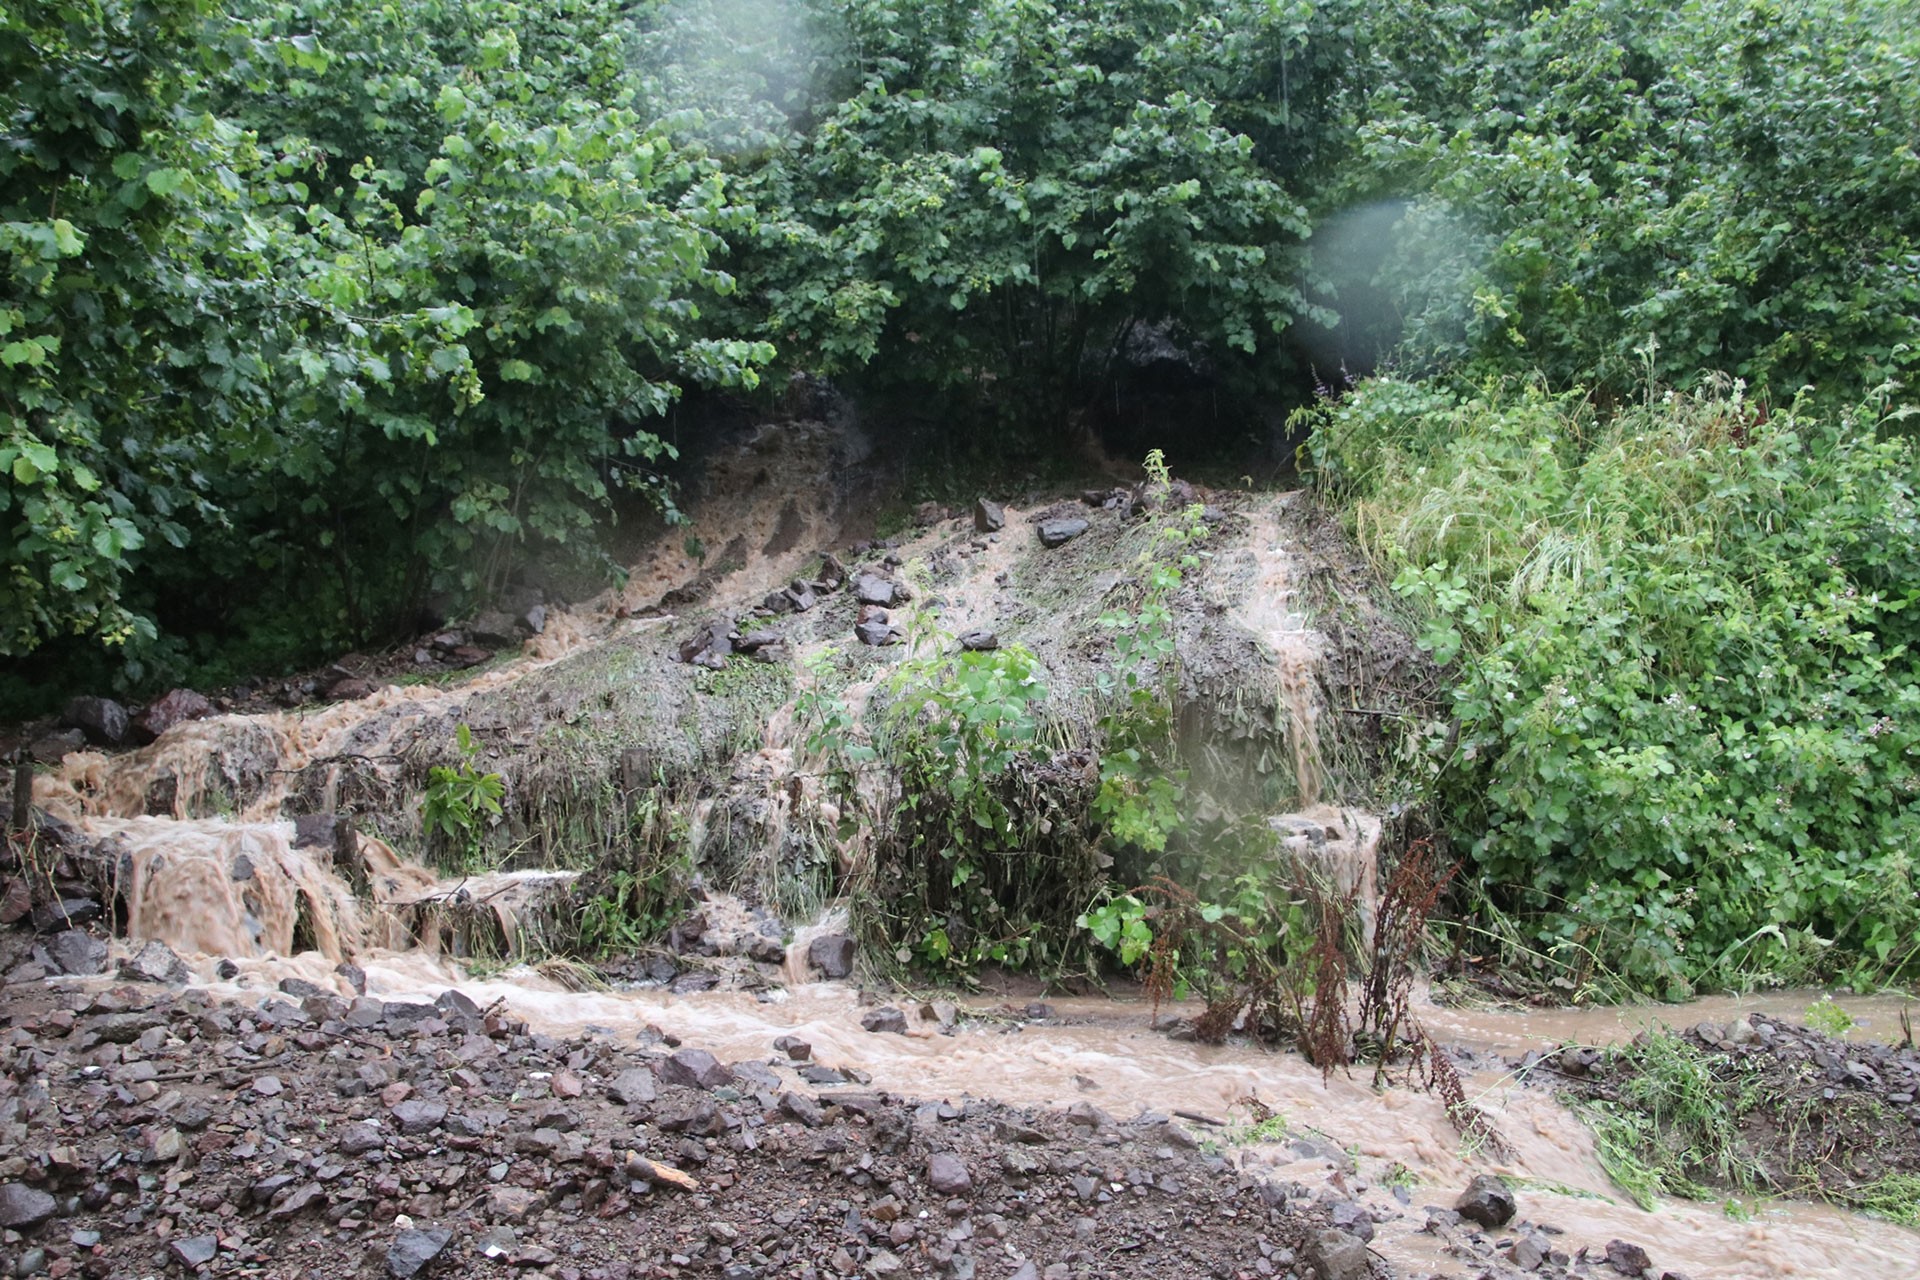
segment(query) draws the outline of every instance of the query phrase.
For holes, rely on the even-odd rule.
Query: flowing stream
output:
[[[1707,1278],[1915,1275],[1920,1235],[1816,1204],[1764,1204],[1745,1222],[1713,1205],[1669,1202],[1646,1214],[1607,1181],[1583,1125],[1546,1093],[1492,1073],[1468,1078],[1469,1094],[1513,1147],[1510,1161],[1468,1152],[1435,1096],[1398,1087],[1375,1092],[1364,1069],[1326,1079],[1295,1054],[1178,1042],[1152,1029],[1153,1010],[1132,1001],[1052,1000],[1052,1017],[1036,1024],[990,1002],[966,1001],[954,1035],[925,1020],[904,1037],[860,1030],[861,994],[847,985],[812,983],[801,961],[809,938],[845,923],[833,912],[797,933],[782,986],[677,996],[660,989],[576,992],[526,967],[474,977],[445,955],[447,912],[490,912],[510,939],[523,913],[565,886],[566,873],[531,871],[442,880],[367,835],[354,837],[367,882],[360,893],[336,871],[331,847],[303,847],[295,823],[281,819],[297,773],[340,757],[389,757],[415,726],[457,713],[467,697],[649,621],[628,620],[635,587],[568,612],[520,659],[454,688],[387,688],[366,699],[303,713],[226,717],[178,726],[150,747],[118,756],[79,752],[37,782],[36,801],[116,847],[128,938],[165,940],[189,962],[195,982],[229,998],[257,1000],[290,975],[351,994],[336,964],[353,960],[375,997],[431,996],[456,985],[484,1003],[500,997],[538,1029],[629,1038],[649,1025],[732,1059],[765,1058],[776,1035],[801,1035],[819,1060],[867,1073],[877,1087],[920,1098],[976,1096],[1051,1107],[1086,1100],[1123,1119],[1143,1110],[1188,1112],[1222,1122],[1202,1130],[1248,1166],[1311,1186],[1413,1179],[1411,1212],[1382,1228],[1376,1247],[1405,1267],[1462,1271],[1416,1230],[1421,1204],[1448,1204],[1474,1172],[1497,1171],[1517,1181],[1525,1217],[1560,1228],[1570,1249],[1618,1238],[1645,1243],[1660,1266]],[[1273,819],[1286,848],[1315,861],[1366,909],[1377,892],[1379,819],[1329,802],[1315,667],[1322,645],[1301,607],[1274,498],[1249,502],[1257,582],[1236,616],[1274,661],[1300,810]],[[1611,1044],[1660,1018],[1684,1025],[1753,1010],[1795,1018],[1815,996],[1806,992],[1706,1001],[1678,1009],[1565,1009],[1511,1014],[1421,1005],[1418,1016],[1438,1041],[1510,1054],[1564,1043]],[[227,816],[203,817],[210,780],[239,761],[251,782],[246,802]],[[1840,1000],[1866,1037],[1894,1039],[1901,1007],[1895,1000]],[[1245,1141],[1256,1102],[1286,1118],[1286,1143]],[[751,587],[785,580],[791,558],[751,560],[736,576]],[[650,564],[634,578],[663,591],[698,566]],[[782,509],[721,511],[721,522],[771,527],[786,520]],[[791,767],[791,750],[771,740],[759,755],[772,768]],[[1005,562],[997,550],[980,557],[982,581]],[[156,806],[156,783],[172,788]]]

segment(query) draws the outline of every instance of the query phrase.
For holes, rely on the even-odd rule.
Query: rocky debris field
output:
[[[1330,1228],[1326,1204],[1247,1179],[1163,1116],[1120,1123],[1089,1106],[1033,1114],[989,1104],[916,1104],[872,1091],[790,1039],[765,1060],[729,1064],[652,1034],[624,1047],[607,1035],[555,1040],[450,991],[434,1005],[332,997],[294,991],[234,1005],[197,991],[127,985],[11,1002],[0,1089],[0,1209],[11,1274],[96,1277],[174,1274],[324,1277],[541,1273],[558,1277],[917,1275],[1002,1277],[1286,1275],[1331,1250],[1345,1278],[1377,1273],[1357,1238]]]
[[[1396,1274],[1369,1246],[1377,1221],[1418,1215],[1470,1276],[1661,1274],[1627,1270],[1632,1245],[1565,1252],[1549,1229],[1513,1219],[1513,1197],[1496,1179],[1475,1183],[1453,1207],[1412,1208],[1407,1191],[1348,1184],[1336,1152],[1324,1186],[1264,1179],[1207,1125],[1149,1113],[1121,1121],[1082,1101],[1064,1110],[1020,1110],[985,1101],[910,1101],[871,1089],[860,1072],[815,1061],[806,1042],[777,1036],[764,1059],[727,1063],[652,1030],[558,1039],[532,1032],[505,1007],[481,1008],[455,990],[430,1003],[341,999],[292,978],[277,991],[230,1000],[164,983],[11,983],[0,1016],[0,1253],[8,1275],[354,1277],[496,1274],[599,1280],[681,1276],[758,1277],[1287,1277],[1352,1280]]]

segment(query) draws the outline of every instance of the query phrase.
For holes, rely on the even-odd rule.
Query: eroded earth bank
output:
[[[1608,1046],[1651,1023],[1651,1011],[1477,1012],[1410,997],[1461,1097],[1362,1061],[1323,1070],[1230,1026],[1218,1045],[1203,1008],[1007,985],[999,994],[934,990],[928,961],[997,944],[963,885],[980,876],[1009,936],[1062,938],[1113,869],[1083,832],[1099,785],[1103,677],[1121,670],[1103,619],[1139,606],[1160,515],[1188,510],[1204,550],[1166,598],[1186,803],[1356,903],[1355,935],[1372,935],[1383,848],[1400,836],[1392,763],[1402,734],[1426,732],[1423,660],[1372,599],[1369,579],[1304,496],[1124,487],[917,513],[911,529],[877,542],[863,440],[850,423],[800,422],[766,427],[713,458],[691,530],[674,529],[615,592],[572,606],[538,599],[307,680],[232,692],[135,747],[78,742],[36,725],[33,814],[11,826],[0,1096],[0,1229],[14,1275],[1034,1276],[1889,1276],[1914,1274],[1920,1236],[1875,1218],[1803,1201],[1636,1202],[1609,1175],[1571,1101],[1608,1094]],[[998,796],[1027,843],[960,876],[929,858],[899,773],[847,767],[901,697],[901,666],[959,652],[1030,654],[1047,713]],[[1853,1003],[1851,1040],[1794,1030],[1808,995],[1667,1011],[1715,1059],[1808,1099],[1815,1163],[1857,1162],[1862,1180],[1912,1173],[1916,1066],[1895,1001]],[[502,813],[423,837],[422,794],[460,771],[500,775]],[[1881,1117],[1881,1131],[1824,1123],[1840,1114]]]

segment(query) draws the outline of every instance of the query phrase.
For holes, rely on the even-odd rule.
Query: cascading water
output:
[[[315,712],[219,718],[178,726],[148,748],[118,756],[79,752],[37,783],[35,800],[110,849],[128,938],[166,940],[186,957],[199,983],[234,998],[256,999],[280,979],[294,976],[347,995],[351,982],[336,966],[351,960],[376,997],[432,996],[457,985],[484,1004],[502,998],[534,1026],[557,1034],[655,1027],[728,1058],[763,1058],[774,1036],[800,1034],[822,1059],[870,1073],[875,1085],[914,1097],[990,1096],[1017,1103],[1059,1106],[1086,1098],[1113,1114],[1180,1109],[1229,1121],[1250,1117],[1253,1099],[1286,1119],[1289,1142],[1245,1144],[1232,1153],[1249,1170],[1318,1185],[1343,1153],[1373,1179],[1396,1165],[1416,1181],[1419,1200],[1446,1203],[1469,1174],[1493,1168],[1520,1181],[1528,1214],[1587,1242],[1617,1236],[1660,1241],[1662,1263],[1699,1279],[1904,1273],[1920,1241],[1905,1230],[1812,1205],[1768,1209],[1752,1222],[1733,1222],[1714,1208],[1663,1202],[1654,1216],[1633,1207],[1605,1179],[1584,1126],[1548,1096],[1493,1075],[1468,1079],[1470,1094],[1513,1148],[1509,1157],[1466,1153],[1441,1101],[1425,1093],[1367,1088],[1362,1075],[1324,1077],[1294,1055],[1175,1042],[1148,1028],[1149,1010],[1120,1001],[1054,1001],[1054,1017],[1035,1027],[977,1003],[954,1036],[935,1035],[931,1020],[899,1036],[860,1031],[858,994],[843,984],[818,983],[806,960],[811,940],[848,927],[843,906],[793,933],[779,989],[675,995],[663,990],[575,991],[524,967],[477,978],[452,964],[466,926],[482,918],[511,940],[564,885],[565,873],[528,871],[442,879],[362,832],[346,848],[365,887],[354,885],[333,842],[304,843],[287,815],[295,801],[329,807],[337,766],[392,771],[415,734],[448,732],[477,692],[500,688],[621,632],[624,612],[703,572],[693,559],[643,566],[625,592],[558,615],[520,659],[454,688],[396,688]],[[1250,559],[1251,582],[1230,615],[1271,661],[1296,809],[1271,819],[1282,850],[1371,913],[1378,891],[1379,817],[1338,803],[1323,741],[1321,675],[1324,644],[1301,606],[1283,499],[1249,498],[1239,545],[1213,548]],[[731,801],[758,803],[753,836],[776,854],[797,822],[835,830],[845,817],[804,754],[789,707],[776,712],[760,749],[744,752],[722,794],[689,805],[682,841],[697,850],[716,840]],[[1633,1017],[1615,1010],[1485,1015],[1421,1006],[1420,1019],[1442,1039],[1514,1051],[1572,1040],[1602,1044],[1633,1033]],[[1019,611],[1005,584],[1013,552],[1005,542],[984,547],[943,597],[955,618]],[[776,544],[791,498],[770,493],[760,509],[723,508],[701,525],[706,542],[722,547],[743,528]],[[1384,1224],[1375,1247],[1408,1268],[1442,1269],[1413,1217]],[[792,577],[799,554],[749,555],[730,580],[756,589]],[[748,936],[763,923],[751,912],[716,898],[713,928]],[[853,805],[880,813],[889,799],[878,778],[866,778]],[[868,855],[859,832],[841,846],[842,872]],[[855,705],[874,689],[870,678],[845,695]]]

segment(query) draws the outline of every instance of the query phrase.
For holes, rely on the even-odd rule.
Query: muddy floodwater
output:
[[[432,997],[455,985],[483,1004],[501,1000],[536,1029],[555,1035],[597,1034],[629,1042],[649,1028],[710,1049],[724,1060],[767,1060],[775,1037],[794,1034],[812,1043],[815,1060],[868,1074],[874,1087],[919,1100],[990,1098],[1015,1104],[1060,1107],[1086,1101],[1123,1120],[1143,1111],[1188,1114],[1200,1135],[1264,1176],[1382,1196],[1396,1182],[1408,1189],[1406,1217],[1381,1224],[1374,1248],[1406,1272],[1460,1272],[1419,1228],[1426,1204],[1447,1205],[1474,1173],[1497,1172],[1516,1184],[1522,1217],[1558,1230],[1570,1249],[1618,1238],[1644,1243],[1661,1267],[1701,1280],[1757,1280],[1769,1277],[1892,1277],[1920,1275],[1920,1233],[1811,1202],[1744,1201],[1739,1206],[1667,1200],[1646,1213],[1609,1182],[1580,1120],[1545,1091],[1491,1070],[1467,1077],[1469,1095],[1513,1148],[1510,1160],[1467,1149],[1435,1096],[1403,1087],[1372,1088],[1370,1067],[1323,1077],[1296,1054],[1240,1045],[1209,1046],[1175,1040],[1152,1028],[1154,1012],[1141,1002],[1095,998],[1049,999],[1050,1016],[1037,1023],[1025,1017],[1024,1003],[955,995],[961,1022],[950,1035],[929,1019],[903,1035],[865,1032],[858,1016],[876,1000],[847,985],[827,983],[678,995],[660,989],[573,992],[526,968],[477,977],[413,950],[363,956],[368,993],[384,999]],[[1743,1011],[1798,1016],[1819,993],[1779,992],[1670,1006],[1516,1012],[1450,1009],[1423,1003],[1421,1019],[1442,1042],[1508,1054],[1573,1042],[1615,1043],[1651,1025],[1733,1020]],[[226,998],[255,1001],[288,976],[347,992],[329,960],[312,954],[242,961],[237,976],[221,981],[208,957],[193,959],[197,983]],[[1886,1037],[1908,1002],[1889,997],[1835,1000],[1856,1018],[1858,1034]],[[1282,1141],[1248,1141],[1258,1101],[1286,1122]],[[895,999],[914,1019],[920,1000]]]

